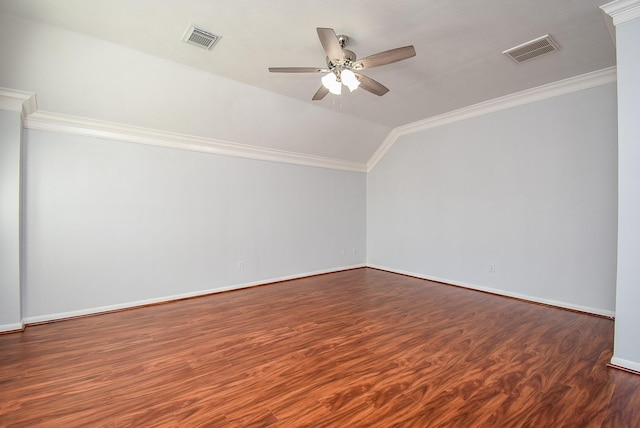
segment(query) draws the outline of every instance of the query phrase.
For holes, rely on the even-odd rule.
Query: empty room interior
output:
[[[0,426],[439,427],[640,427],[640,86],[640,0],[432,0],[303,2],[291,0],[0,0]]]

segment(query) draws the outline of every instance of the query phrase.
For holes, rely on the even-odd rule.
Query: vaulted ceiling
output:
[[[328,117],[345,117],[363,127],[387,129],[523,90],[615,65],[615,49],[606,18],[599,8],[607,0],[401,0],[393,2],[380,0],[318,1],[281,0],[1,0],[0,11],[29,20],[64,28],[83,35],[106,41],[287,97],[308,105],[307,116],[326,109],[336,114]],[[325,55],[316,33],[316,27],[329,27],[350,37],[349,48],[361,57],[400,46],[414,45],[417,55],[408,60],[368,70],[364,73],[390,88],[390,92],[380,98],[361,89],[336,96],[330,94],[321,101],[312,101],[311,97],[320,85],[320,74],[277,74],[267,72],[270,66],[325,66]],[[502,51],[549,33],[560,47],[559,51],[522,64],[515,64]],[[180,40],[190,22],[219,35],[221,39],[211,52],[189,45]],[[365,162],[380,141],[356,153],[345,152],[344,157]],[[319,147],[309,153],[340,158],[339,150],[325,153]],[[291,125],[309,127],[308,122]],[[321,125],[331,127],[331,120]]]

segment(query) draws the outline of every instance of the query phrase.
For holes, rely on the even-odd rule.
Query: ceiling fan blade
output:
[[[328,58],[333,62],[344,59],[344,54],[334,30],[330,28],[317,28],[317,33],[324,50],[326,53]]]
[[[389,89],[377,81],[359,73],[354,73],[360,82],[360,87],[378,96],[382,96],[387,93]]]
[[[354,66],[355,69],[362,69],[375,67],[401,61],[412,57],[416,55],[415,48],[411,45],[381,52],[364,58],[357,61]]]
[[[325,87],[323,86],[322,85],[314,95],[312,99],[313,101],[322,100],[329,92],[329,90]]]
[[[269,72],[286,73],[301,73],[322,72],[327,72],[330,70],[316,67],[269,67]]]

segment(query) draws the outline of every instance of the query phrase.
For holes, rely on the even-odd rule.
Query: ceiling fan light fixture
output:
[[[352,92],[356,89],[357,89],[360,84],[360,82],[352,71],[348,69],[346,69],[341,72],[341,79],[343,84],[349,88],[350,92]]]
[[[316,30],[326,56],[327,68],[305,67],[269,67],[269,72],[284,73],[309,73],[320,72],[325,74],[321,79],[322,85],[312,97],[313,102],[321,100],[329,93],[340,95],[342,90],[342,83],[352,92],[360,86],[364,90],[378,96],[382,96],[390,90],[380,83],[360,72],[360,70],[376,67],[408,59],[416,55],[415,48],[411,45],[379,52],[356,61],[356,54],[346,48],[348,37],[342,35],[338,36],[332,28],[324,28],[318,27]]]
[[[340,81],[338,81],[337,76],[332,72],[330,72],[323,76],[321,80],[324,87],[328,89],[332,94],[339,95],[341,94],[341,86],[342,86]]]

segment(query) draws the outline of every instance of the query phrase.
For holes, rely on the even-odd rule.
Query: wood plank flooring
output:
[[[612,352],[613,322],[606,319],[444,285],[372,269],[364,268],[137,309],[29,327],[23,332],[0,336],[0,427],[141,427],[145,426],[288,427],[640,427],[640,376],[606,367]]]

